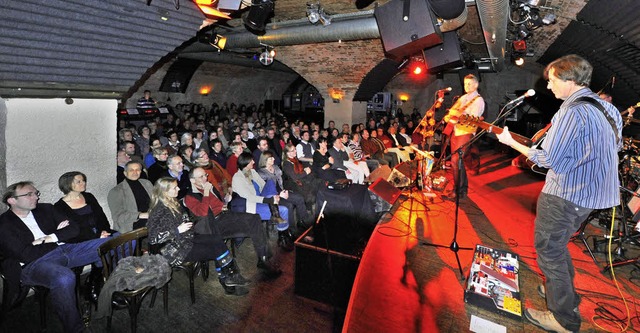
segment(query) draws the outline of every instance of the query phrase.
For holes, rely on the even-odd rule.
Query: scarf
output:
[[[300,161],[296,158],[298,157],[293,157],[295,158],[291,158],[287,159],[294,165],[294,171],[296,174],[300,174],[304,173],[304,168]]]

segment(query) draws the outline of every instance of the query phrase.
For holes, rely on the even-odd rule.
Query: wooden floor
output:
[[[208,281],[196,280],[197,303],[191,305],[189,298],[187,280],[183,273],[176,271],[170,284],[169,317],[165,316],[159,303],[150,310],[148,297],[144,302],[139,317],[138,332],[340,332],[468,332],[472,315],[506,326],[508,332],[541,332],[525,320],[509,319],[463,302],[463,285],[455,254],[449,248],[453,237],[455,213],[454,204],[437,198],[431,201],[419,192],[405,194],[381,220],[374,231],[362,256],[348,309],[332,307],[294,294],[295,253],[276,251],[275,256],[285,273],[275,281],[262,281],[256,266],[256,258],[250,240],[245,241],[238,250],[238,258],[243,274],[253,280],[246,297],[225,296],[213,272]],[[525,306],[544,309],[544,301],[534,289],[542,280],[536,265],[532,239],[535,204],[543,179],[510,166],[510,156],[486,150],[482,158],[481,175],[470,177],[469,197],[461,202],[457,243],[462,248],[472,248],[479,244],[520,254],[520,285]],[[572,243],[570,248],[577,272],[576,285],[583,299],[580,309],[583,320],[582,332],[600,332],[597,323],[613,331],[621,331],[609,322],[593,318],[606,315],[599,307],[619,318],[627,318],[625,306],[609,274],[601,274],[606,256],[597,253],[598,267],[585,252],[582,243]],[[0,326],[0,332],[36,332],[40,330],[37,302],[30,296],[21,307],[11,312]],[[627,302],[635,331],[640,329],[635,304],[640,288],[628,279],[639,274],[633,265],[616,269],[616,276]],[[114,314],[113,332],[129,332],[129,317],[125,310]],[[458,253],[464,275],[468,274],[473,251],[460,249]],[[61,327],[49,304],[48,332],[61,332]],[[106,319],[91,319],[89,328],[94,332],[106,332]],[[605,229],[589,225],[587,235],[603,236]],[[629,258],[640,253],[636,246],[625,245]],[[439,244],[444,247],[425,246],[424,242]]]

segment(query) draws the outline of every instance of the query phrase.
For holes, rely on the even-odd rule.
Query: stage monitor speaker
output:
[[[380,178],[387,179],[391,173],[391,168],[387,165],[379,165],[381,166],[377,168],[370,173],[369,178],[370,181],[374,182]]]
[[[388,57],[399,61],[408,56],[419,54],[426,48],[441,44],[443,40],[440,31],[435,25],[436,19],[426,0],[392,0],[382,6],[375,8],[374,12],[384,49]],[[403,20],[406,16],[407,20]]]
[[[418,161],[416,160],[412,160],[410,161],[404,162],[396,166],[395,169],[397,170],[407,177],[412,181],[416,179],[418,170]]]
[[[382,199],[388,203],[393,205],[400,195],[402,191],[397,188],[384,179],[380,178],[369,186],[369,190],[377,195]]]
[[[424,50],[424,57],[429,73],[437,73],[450,68],[461,67],[463,64],[460,45],[456,32],[452,31],[443,33],[444,39],[443,44],[431,47]]]

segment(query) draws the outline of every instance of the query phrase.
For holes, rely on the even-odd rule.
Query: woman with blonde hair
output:
[[[223,287],[226,294],[240,296],[246,294],[247,290],[239,287],[245,286],[249,283],[240,273],[233,257],[219,234],[195,234],[192,229],[193,225],[177,199],[179,189],[176,179],[169,177],[164,177],[157,180],[152,193],[149,216],[147,224],[149,231],[149,244],[160,246],[160,253],[169,261],[172,266],[178,265],[185,261],[196,262],[206,260],[214,260],[220,283]]]

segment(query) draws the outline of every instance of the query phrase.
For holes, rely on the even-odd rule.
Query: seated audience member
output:
[[[184,169],[188,171],[192,169],[194,165],[193,156],[194,150],[192,146],[188,145],[182,145],[180,148],[179,155],[182,159],[184,165]]]
[[[278,194],[276,190],[276,185],[272,182],[265,182],[254,169],[254,162],[250,153],[242,153],[238,159],[238,167],[239,169],[233,177],[232,184],[233,191],[240,199],[234,198],[230,205],[233,211],[259,214],[263,220],[269,220],[276,225],[278,232],[278,245],[286,251],[293,251],[293,237],[289,229],[290,224],[287,220],[288,216],[288,209],[284,206],[279,206],[280,197],[287,198],[289,192],[283,191]]]
[[[166,177],[170,177],[176,179],[180,187],[180,191],[178,195],[178,200],[182,200],[187,193],[191,191],[189,177],[189,173],[184,167],[183,161],[181,157],[176,155],[172,155],[167,160],[167,168],[166,172],[161,176]]]
[[[167,161],[169,154],[169,150],[165,147],[161,147],[159,148],[154,148],[153,152],[153,156],[156,161],[147,169],[148,175],[148,179],[152,184],[165,174],[167,169]]]
[[[307,131],[303,131],[301,134],[301,141],[297,144],[296,148],[298,160],[303,163],[304,166],[310,166],[313,162],[313,156],[314,150],[313,145],[309,142],[310,138],[310,133]]]
[[[86,175],[77,171],[64,173],[59,179],[58,185],[64,196],[53,205],[62,214],[70,219],[71,223],[77,224],[79,228],[79,235],[68,241],[70,243],[78,243],[89,240],[99,238],[105,238],[111,236],[115,231],[111,229],[109,222],[102,208],[95,197],[90,193],[86,191]],[[103,283],[102,269],[92,264],[91,271],[85,283],[85,298],[97,305],[98,297]]]
[[[117,183],[119,183],[125,179],[124,173],[124,167],[127,163],[131,161],[131,159],[128,154],[127,155],[125,151],[121,150],[120,149],[117,153]]]
[[[347,178],[358,184],[363,184],[365,176],[357,167],[354,167],[354,163],[350,161],[348,154],[344,148],[344,146],[341,137],[339,137],[334,140],[333,145],[328,151],[329,155],[333,158],[333,163],[331,167],[333,169],[344,171]],[[366,163],[364,166],[366,167]]]
[[[140,164],[135,162],[129,162],[125,167],[125,180],[117,185],[109,191],[107,199],[113,222],[113,228],[119,232],[124,233],[146,226],[151,192],[153,185],[147,180],[139,178],[142,171]]]
[[[260,158],[263,153],[269,151],[268,140],[265,138],[260,138],[256,141],[258,141],[258,145],[257,149],[253,151],[253,156],[255,164],[259,164]],[[281,158],[277,158],[274,151],[271,151],[272,155],[274,156],[276,165],[280,165],[281,161]]]
[[[397,159],[395,154],[391,153],[384,153],[385,148],[382,142],[376,140],[378,139],[371,138],[368,129],[361,130],[361,140],[360,145],[364,154],[371,156],[371,158],[376,160],[382,165],[395,166]]]
[[[297,221],[294,217],[294,212],[297,213],[298,221],[296,226],[300,225],[303,229],[311,225],[310,214],[308,213],[304,198],[297,190],[293,191],[287,190],[288,196],[287,198],[280,198],[280,205],[287,207],[289,212],[288,221]],[[276,186],[276,192],[281,192],[285,189],[283,183],[282,171],[275,163],[275,159],[271,151],[267,151],[262,154],[260,160],[258,173],[265,182],[272,181]]]
[[[238,158],[244,151],[243,144],[239,142],[232,142],[230,146],[231,152],[233,152],[229,156],[227,160],[227,164],[226,168],[227,172],[231,175],[236,175],[234,174],[238,171],[238,167],[237,164]]]
[[[351,135],[348,133],[342,133],[340,137],[340,141],[342,142],[343,150],[347,152],[348,157],[348,161],[345,161],[345,164],[349,169],[358,171],[358,172],[363,180],[368,178],[370,171],[369,167],[365,161],[357,160],[356,159],[354,154],[350,147],[348,146],[351,138]],[[377,162],[376,167],[380,165]]]
[[[348,143],[348,147],[353,155],[352,159],[356,162],[363,162],[367,164],[368,169],[372,171],[376,169],[380,166],[380,162],[378,160],[371,158],[371,155],[365,153],[361,145],[361,138],[360,131],[352,133],[351,139]]]
[[[276,156],[282,156],[283,148],[284,147],[280,145],[280,139],[276,136],[276,132],[274,128],[268,128],[266,134],[267,139],[268,141],[269,149],[273,150],[275,152]]]
[[[397,145],[394,140],[393,140],[388,136],[384,133],[383,127],[378,127],[377,132],[377,138],[383,142],[385,146],[386,151],[395,153],[398,156],[399,162],[404,162],[410,160],[409,152],[407,149]],[[395,131],[395,128],[392,126],[390,126],[390,131]]]
[[[178,134],[174,131],[169,131],[167,134],[168,143],[167,148],[169,152],[170,155],[177,154],[179,150],[180,146],[180,141],[178,137]]]
[[[226,168],[227,160],[228,159],[225,153],[224,153],[222,144],[218,139],[211,141],[211,149],[209,153],[209,158],[212,160],[216,162],[224,168]]]
[[[156,137],[151,137],[150,142],[150,149],[148,153],[144,156],[144,165],[148,171],[149,167],[154,164],[156,160],[154,156],[153,150],[162,147],[161,140]]]
[[[41,286],[49,289],[50,303],[61,322],[65,332],[83,332],[84,326],[77,304],[76,289],[76,276],[72,269],[90,264],[102,267],[97,248],[109,238],[96,238],[78,243],[68,242],[79,235],[79,226],[75,223],[71,223],[50,204],[38,203],[40,193],[31,182],[23,181],[8,186],[3,196],[3,202],[10,208],[0,216],[0,252],[4,256],[3,265],[5,275],[9,282],[3,286],[4,292],[11,292],[10,286],[28,285]],[[15,295],[9,294],[9,299],[15,299]]]
[[[137,146],[141,156],[144,157],[150,150],[150,143],[151,136],[149,127],[146,125],[142,125],[138,130],[138,137],[135,139],[135,143]]]
[[[149,232],[149,244],[160,246],[160,252],[169,262],[172,266],[179,265],[187,260],[192,262],[214,260],[220,283],[223,287],[226,294],[240,296],[247,294],[247,290],[239,287],[247,286],[248,282],[240,273],[235,260],[228,249],[219,233],[209,234],[195,234],[192,229],[193,225],[192,221],[183,221],[183,209],[177,198],[179,190],[177,181],[173,178],[163,177],[157,181],[154,187],[151,201],[148,226]]]
[[[320,137],[318,140],[319,149],[314,151],[312,169],[315,175],[319,178],[325,180],[329,182],[334,182],[340,179],[346,178],[345,171],[339,170],[332,167],[334,160],[332,156],[328,152],[328,139],[324,137]]]
[[[205,140],[204,134],[204,130],[198,129],[193,133],[193,138],[194,150],[200,149],[204,149],[208,153],[210,152],[210,148],[208,142],[208,140]]]
[[[136,153],[136,144],[132,141],[123,141],[120,145],[120,150],[124,151],[130,158],[132,160],[138,162],[142,162],[142,160],[141,156]]]
[[[316,201],[316,195],[320,187],[324,185],[325,181],[315,176],[310,167],[304,167],[302,163],[297,158],[297,152],[295,146],[288,144],[285,148],[286,157],[283,163],[282,169],[283,173],[283,184],[285,189],[289,190],[300,191],[304,198],[308,210],[311,211],[311,207]]]
[[[231,186],[232,181],[232,177],[221,165],[214,161],[209,159],[208,155],[204,149],[199,149],[196,154],[195,166],[200,167],[206,172],[208,176],[208,180],[213,184],[217,191],[223,195],[231,194],[232,191]]]
[[[208,179],[208,175],[203,168],[197,167],[190,173],[192,192],[185,196],[185,206],[198,218],[197,227],[193,230],[196,232],[213,233],[212,229],[217,230],[222,238],[241,238],[248,237],[252,239],[253,246],[258,257],[258,262],[257,267],[261,269],[267,277],[274,278],[278,276],[282,273],[279,269],[268,260],[268,241],[259,215],[240,212],[223,211],[223,207],[225,203],[225,195],[217,191],[214,185]],[[204,227],[198,227],[201,223]]]
[[[241,141],[245,144],[247,149],[251,152],[255,151],[257,148],[257,141],[253,138],[249,137],[249,130],[245,129],[241,129],[240,132],[240,137]]]

